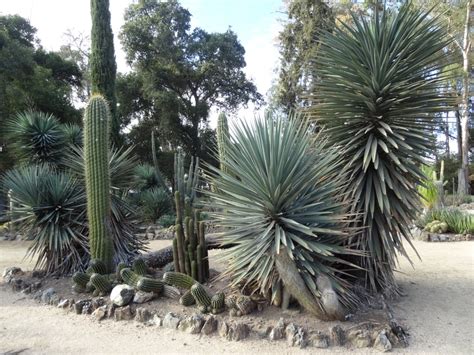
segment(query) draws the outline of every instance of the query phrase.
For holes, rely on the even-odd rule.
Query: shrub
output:
[[[428,212],[424,217],[422,221],[422,228],[434,221],[443,222],[447,224],[447,232],[459,234],[474,234],[474,216],[468,213],[464,213],[456,209],[450,208],[444,209],[435,209]]]
[[[169,213],[173,211],[173,205],[168,193],[162,188],[154,188],[140,192],[140,213],[142,217],[145,221],[154,223],[162,216]]]
[[[167,228],[171,226],[174,226],[176,221],[176,216],[174,215],[168,214],[164,214],[166,215],[162,215],[158,220],[158,222],[162,227]]]

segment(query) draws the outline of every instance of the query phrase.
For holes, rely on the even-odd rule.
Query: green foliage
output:
[[[107,103],[103,97],[97,95],[92,97],[89,101],[85,110],[84,123],[84,149],[85,177],[87,197],[87,212],[89,227],[89,237],[91,254],[92,258],[96,258],[102,260],[106,265],[107,270],[112,270],[113,265],[114,251],[112,239],[110,233],[110,220],[111,216],[110,203],[110,178],[108,153],[110,114]]]
[[[61,128],[65,144],[69,146],[76,147],[82,147],[83,143],[83,135],[81,127],[75,124],[65,124],[61,126]]]
[[[347,210],[348,202],[341,193],[347,181],[347,177],[340,163],[341,151],[331,148],[325,149],[325,141],[319,136],[313,137],[309,130],[309,124],[304,117],[292,117],[282,120],[269,117],[256,121],[252,126],[243,122],[233,131],[234,144],[228,146],[226,165],[229,173],[209,166],[210,183],[216,187],[216,191],[208,193],[211,198],[209,203],[215,210],[210,216],[224,231],[218,236],[222,245],[230,247],[224,250],[220,258],[229,265],[223,274],[233,277],[230,285],[240,287],[250,286],[254,291],[268,292],[281,275],[277,272],[275,260],[279,254],[288,254],[299,273],[293,276],[304,280],[303,286],[312,292],[312,298],[319,297],[315,282],[316,276],[322,274],[330,277],[348,305],[353,299],[347,283],[339,277],[335,264],[341,262],[339,254],[352,253],[342,245],[349,238],[347,225],[350,220]]]
[[[434,221],[442,222],[447,224],[447,231],[452,233],[461,234],[474,234],[474,215],[460,211],[456,209],[450,208],[445,209],[435,209],[428,212],[424,217],[421,223],[422,227],[428,225]]]
[[[154,167],[149,164],[140,164],[135,167],[134,172],[135,180],[134,185],[138,190],[142,191],[160,187],[160,184],[154,168]]]
[[[158,220],[158,224],[160,224],[163,228],[167,228],[170,227],[175,224],[176,217],[175,215],[165,214],[166,215],[162,215]]]
[[[140,198],[139,205],[140,215],[145,221],[155,223],[159,218],[168,213],[172,212],[173,206],[169,195],[164,189],[160,188],[152,188],[154,189],[147,190],[140,193],[139,200]]]
[[[21,162],[38,164],[43,163],[57,163],[62,155],[64,146],[64,137],[61,125],[57,119],[52,115],[36,111],[28,111],[17,113],[8,123],[7,128],[9,143],[9,147],[14,154],[17,160]]]
[[[311,69],[311,64],[318,52],[321,32],[334,28],[334,16],[330,7],[324,1],[306,0],[293,0],[286,2],[287,8],[288,19],[284,24],[283,30],[279,33],[280,53],[280,67],[279,76],[274,99],[277,105],[282,107],[286,113],[296,108],[309,105],[303,96],[310,90],[312,90],[317,83],[318,77]]]
[[[167,140],[178,143],[190,155],[202,157],[203,150],[200,127],[206,124],[211,106],[232,110],[251,101],[259,103],[263,101],[254,84],[247,79],[243,70],[246,64],[244,58],[245,51],[234,32],[230,29],[223,33],[209,33],[199,28],[191,29],[191,14],[175,0],[165,2],[151,1],[143,1],[130,5],[125,13],[125,21],[120,36],[129,63],[136,69],[136,73],[143,82],[140,86],[142,96],[154,104],[150,106],[145,102],[143,110],[165,134]]]
[[[111,127],[111,138],[113,143],[119,148],[121,144],[120,133],[120,125],[117,118],[116,109],[116,96],[115,92],[116,68],[113,35],[111,27],[111,18],[109,8],[109,0],[91,0],[90,4],[91,8],[92,25],[91,38],[91,52],[89,62],[91,73],[92,93],[103,95],[109,104],[111,118],[109,124]]]
[[[359,248],[370,255],[361,260],[361,265],[367,269],[366,278],[368,288],[382,289],[389,293],[396,291],[396,283],[393,272],[396,267],[397,253],[408,257],[402,241],[410,241],[410,226],[420,208],[420,203],[415,187],[425,179],[419,167],[424,163],[423,158],[428,156],[434,147],[434,138],[432,134],[435,124],[434,115],[445,110],[444,104],[451,101],[440,88],[445,79],[441,74],[446,54],[443,50],[449,42],[444,30],[437,20],[426,13],[415,10],[408,2],[397,13],[387,10],[370,18],[353,17],[353,27],[345,26],[323,36],[315,70],[321,78],[319,88],[315,93],[320,103],[311,110],[319,125],[323,126],[331,144],[347,149],[343,157],[350,171],[351,181],[347,190],[354,202],[353,211],[362,215],[357,225],[366,227],[357,242]]]
[[[422,180],[422,184],[417,185],[417,190],[420,195],[422,199],[421,201],[427,209],[431,209],[431,208],[435,207],[436,203],[438,199],[438,191],[435,184],[434,177],[435,171],[433,167],[427,166],[422,166],[421,170],[425,178]]]
[[[5,191],[11,190],[13,202],[15,206],[14,217],[21,225],[26,237],[32,239],[32,243],[28,249],[27,256],[37,257],[35,269],[44,269],[49,274],[65,274],[83,268],[87,262],[88,258],[87,227],[85,221],[86,196],[83,186],[75,179],[66,173],[58,171],[45,165],[32,165],[11,170],[2,176]]]

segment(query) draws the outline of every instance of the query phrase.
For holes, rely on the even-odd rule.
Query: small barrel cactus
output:
[[[194,297],[199,306],[211,307],[211,299],[204,287],[200,284],[199,283],[195,283],[191,288],[191,293]]]
[[[153,292],[159,294],[163,292],[164,285],[163,281],[150,278],[146,277],[140,277],[137,283],[136,287],[139,291],[148,292]]]
[[[192,292],[188,290],[187,292],[183,294],[179,300],[179,303],[187,307],[192,305],[196,303],[196,301],[194,297],[191,293]]]
[[[171,285],[189,290],[196,282],[192,277],[182,273],[176,272],[166,272],[163,277],[163,279],[166,283]]]

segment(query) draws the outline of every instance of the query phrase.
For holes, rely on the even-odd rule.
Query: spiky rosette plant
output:
[[[350,171],[351,182],[347,190],[354,201],[353,210],[362,216],[357,225],[367,227],[357,240],[358,248],[369,253],[360,264],[367,269],[366,277],[367,285],[374,290],[383,290],[391,293],[397,290],[393,272],[397,264],[397,251],[407,257],[403,242],[408,241],[411,245],[409,228],[420,208],[416,187],[424,178],[420,167],[434,146],[435,113],[446,110],[446,103],[450,101],[439,88],[445,79],[441,73],[447,57],[444,51],[448,42],[445,32],[437,19],[427,13],[416,10],[408,3],[397,12],[385,10],[381,16],[378,12],[371,19],[353,16],[353,27],[344,25],[321,37],[322,44],[318,52],[316,71],[320,81],[313,98],[318,104],[309,110],[319,125],[323,126],[331,144],[347,150],[343,157]]]
[[[64,143],[62,127],[58,120],[52,115],[37,111],[24,111],[16,114],[7,124],[6,130],[8,137],[9,147],[15,154],[17,159],[23,162],[30,163],[56,163],[60,160]]]
[[[25,166],[11,170],[2,176],[2,180],[5,191],[10,191],[15,208],[13,212],[15,222],[21,226],[22,233],[33,241],[28,249],[27,256],[37,257],[35,268],[44,270],[49,274],[65,274],[82,268],[86,266],[89,255],[87,239],[87,226],[85,222],[86,195],[84,187],[71,175],[43,164],[37,165]]]
[[[224,163],[229,168],[225,171],[208,165],[209,180],[216,188],[215,192],[208,192],[214,212],[211,217],[224,231],[218,236],[224,246],[230,246],[220,257],[229,264],[222,276],[231,276],[232,286],[252,286],[256,292],[267,293],[280,278],[286,289],[298,300],[300,304],[318,317],[324,319],[336,318],[335,314],[329,312],[320,301],[321,289],[317,287],[318,279],[329,278],[330,286],[335,288],[345,303],[349,304],[355,300],[346,283],[341,279],[335,264],[344,265],[339,255],[352,252],[343,246],[349,236],[347,226],[350,218],[346,211],[347,202],[342,191],[347,180],[341,167],[339,153],[333,149],[323,150],[324,142],[319,136],[312,136],[307,121],[302,117],[281,120],[268,117],[251,126],[243,122],[235,128],[233,136],[234,144],[228,145]]]

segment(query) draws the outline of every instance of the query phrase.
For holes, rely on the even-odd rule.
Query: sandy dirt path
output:
[[[249,340],[235,343],[222,340],[218,337],[200,337],[157,327],[146,327],[137,323],[107,321],[100,323],[51,307],[41,306],[19,294],[14,294],[0,288],[0,353],[23,350],[23,354],[108,354],[197,353],[201,354],[240,353],[278,354],[309,353],[313,354],[346,353],[348,349],[334,348],[319,351],[313,348],[302,350],[290,348],[283,342],[274,342]],[[407,295],[401,298],[394,307],[396,317],[408,326],[412,337],[409,348],[395,350],[400,353],[449,354],[474,354],[474,242],[444,243],[414,242],[423,259],[422,263],[414,258],[415,270],[403,259],[399,281]],[[7,266],[18,265],[27,270],[33,264],[20,262],[27,244],[22,242],[0,242],[0,270]],[[352,353],[372,353],[373,349],[363,349]],[[163,246],[164,242],[153,242],[153,249]]]

